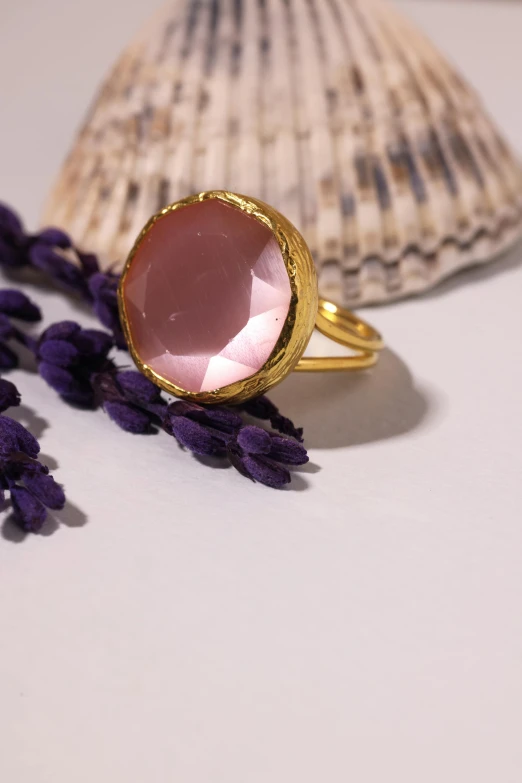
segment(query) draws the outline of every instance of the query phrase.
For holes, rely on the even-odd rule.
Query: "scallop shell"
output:
[[[201,190],[226,189],[259,197],[286,215],[304,233],[317,265],[321,293],[349,305],[390,300],[427,289],[446,276],[466,266],[491,259],[515,240],[522,229],[522,175],[518,163],[471,89],[424,36],[389,5],[371,0],[179,0],[172,2],[124,52],[100,92],[60,174],[46,209],[45,221],[67,229],[79,245],[96,252],[118,268],[148,217],[166,204]]]

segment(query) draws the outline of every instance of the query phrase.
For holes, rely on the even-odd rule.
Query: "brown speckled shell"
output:
[[[522,221],[522,171],[474,93],[427,39],[389,5],[373,0],[176,0],[127,48],[103,86],[61,172],[46,209],[43,222],[64,227],[79,245],[121,268],[138,233],[151,215],[167,204],[203,190],[225,189],[261,198],[287,216],[305,236],[318,268],[320,293],[350,306],[393,299],[426,289],[460,268],[491,259],[520,236]]]

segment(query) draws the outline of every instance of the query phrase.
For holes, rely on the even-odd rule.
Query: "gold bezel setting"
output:
[[[295,367],[301,358],[314,328],[318,307],[318,293],[316,273],[312,257],[303,238],[295,227],[274,208],[257,199],[240,195],[227,191],[207,191],[185,198],[170,205],[151,217],[139,235],[124,266],[118,289],[118,305],[124,335],[132,357],[139,370],[168,393],[180,398],[206,404],[239,403],[262,394],[283,380]],[[126,309],[124,292],[127,274],[138,249],[148,233],[158,220],[172,212],[209,199],[218,199],[241,210],[261,222],[271,230],[279,245],[291,286],[291,297],[288,314],[274,349],[261,369],[249,377],[212,391],[190,392],[174,384],[157,373],[142,361],[134,343]]]

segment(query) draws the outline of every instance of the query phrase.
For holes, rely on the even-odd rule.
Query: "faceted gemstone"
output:
[[[239,209],[214,198],[166,214],[155,223],[140,244],[127,274],[123,292],[132,340],[141,361],[167,380],[189,392],[210,391],[249,377],[261,369],[274,349],[288,313],[291,295],[290,283],[279,245],[269,228]]]

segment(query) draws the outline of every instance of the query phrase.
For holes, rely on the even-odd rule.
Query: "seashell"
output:
[[[522,171],[475,94],[428,40],[389,5],[373,0],[176,0],[126,49],[101,90],[61,172],[46,208],[45,221],[67,229],[78,244],[121,267],[134,239],[151,214],[167,204],[202,190],[227,189],[261,198],[286,215],[304,234],[316,262],[322,294],[349,305],[390,300],[427,289],[463,267],[492,259],[522,234]]]

